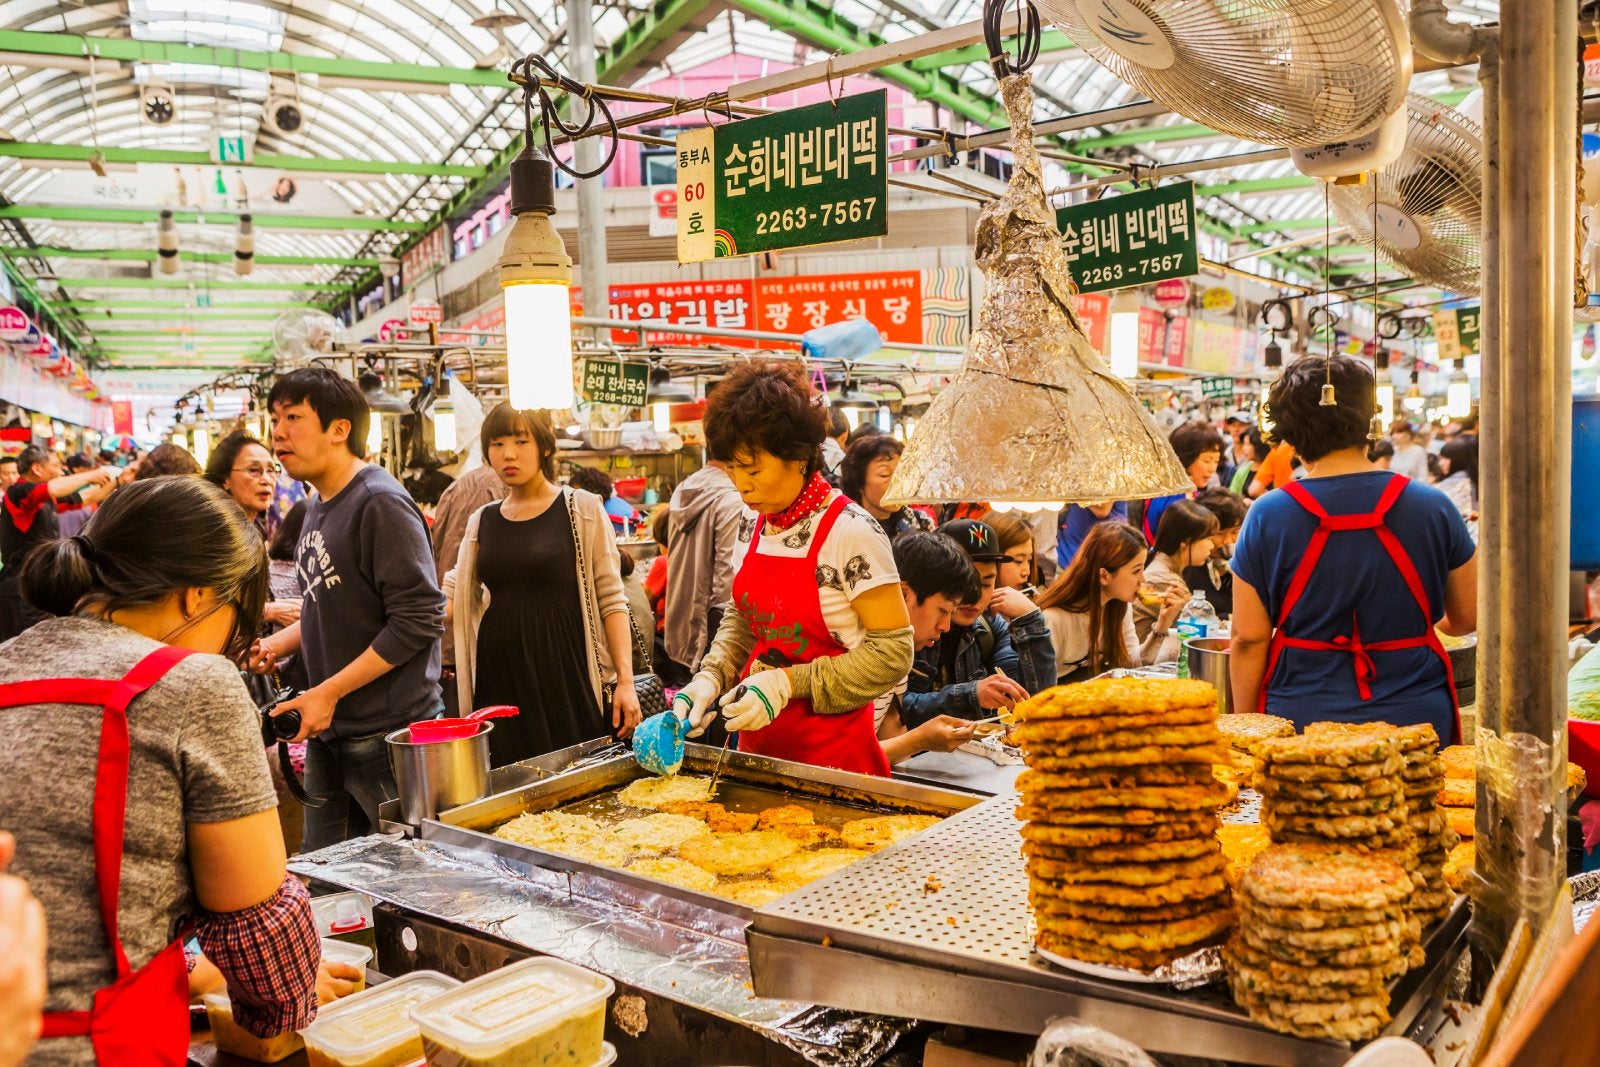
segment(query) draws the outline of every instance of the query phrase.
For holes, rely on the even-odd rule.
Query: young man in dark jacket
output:
[[[267,671],[278,657],[299,651],[312,684],[307,691],[279,706],[276,714],[298,711],[302,727],[295,740],[307,740],[305,789],[321,805],[306,807],[304,850],[310,851],[376,830],[378,805],[398,795],[383,735],[413,721],[435,717],[443,707],[438,681],[444,605],[425,524],[418,508],[388,471],[363,459],[370,409],[356,384],[320,367],[295,371],[278,380],[268,398],[273,422],[272,449],[291,477],[309,482],[317,492],[309,497],[295,564],[305,592],[300,622],[260,641],[251,665]]]
[[[1050,632],[1041,612],[1020,591],[995,588],[999,562],[1005,560],[993,528],[982,522],[964,519],[944,524],[938,533],[954,538],[971,558],[983,586],[977,599],[956,609],[951,630],[932,646],[917,652],[900,712],[907,727],[915,727],[941,714],[970,719],[982,719],[1055,683],[1055,655]]]

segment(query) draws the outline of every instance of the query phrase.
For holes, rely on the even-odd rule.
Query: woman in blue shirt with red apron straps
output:
[[[1476,551],[1459,513],[1442,492],[1376,468],[1367,458],[1368,434],[1375,407],[1374,377],[1366,364],[1350,357],[1305,357],[1288,368],[1268,396],[1274,438],[1290,442],[1304,463],[1309,476],[1261,498],[1248,513],[1231,565],[1236,578],[1230,671],[1233,707],[1280,714],[1302,727],[1313,721],[1431,723],[1442,739],[1459,739],[1459,720],[1450,662],[1435,627],[1452,634],[1470,633],[1476,626]],[[1324,387],[1331,385],[1334,403],[1323,404]]]
[[[827,430],[827,408],[798,363],[755,361],[738,366],[709,398],[704,427],[711,456],[724,460],[745,504],[759,515],[740,531],[732,604],[694,679],[674,698],[673,711],[690,723],[690,736],[698,736],[718,709],[741,751],[886,777],[890,766],[877,736],[874,700],[895,688],[912,667],[912,633],[889,542],[876,520],[827,484],[821,474],[820,446]]]

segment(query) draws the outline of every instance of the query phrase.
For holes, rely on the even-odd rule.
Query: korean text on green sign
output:
[[[645,364],[603,359],[584,359],[581,398],[590,403],[640,407],[647,403],[649,367]]]
[[[679,263],[689,263],[765,251],[882,236],[887,233],[887,125],[885,89],[770,115],[687,131],[676,137]]]
[[[1227,398],[1232,397],[1235,391],[1235,381],[1231,378],[1219,377],[1201,379],[1199,383],[1202,396],[1206,398]]]
[[[1192,182],[1180,182],[1058,209],[1056,216],[1071,274],[1080,292],[1091,292],[1141,285],[1198,274],[1199,262]]]
[[[1432,317],[1438,357],[1441,362],[1457,360],[1468,354],[1477,353],[1480,348],[1479,306],[1437,311]]]

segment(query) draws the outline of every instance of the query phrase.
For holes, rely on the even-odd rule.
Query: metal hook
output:
[[[836,111],[838,107],[838,98],[835,94],[833,84],[833,60],[839,53],[835,52],[828,57],[825,70],[825,84],[827,88],[830,100]],[[844,79],[841,75],[839,88],[842,95]]]

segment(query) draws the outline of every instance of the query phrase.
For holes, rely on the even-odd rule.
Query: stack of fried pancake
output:
[[[1381,852],[1409,873],[1418,871],[1419,856],[1404,789],[1405,758],[1395,728],[1386,724],[1313,724],[1303,735],[1259,741],[1251,750],[1262,762],[1259,780],[1262,797],[1261,819],[1275,844],[1292,843],[1330,844],[1358,851]],[[1422,963],[1419,927],[1406,946],[1418,964]],[[1407,922],[1408,933],[1416,925]]]
[[[1223,937],[1232,924],[1232,906],[1223,873],[1215,810],[1230,794],[1211,769],[1226,756],[1227,746],[1216,728],[1216,691],[1205,682],[1161,679],[1103,679],[1049,689],[1018,705],[1014,737],[1023,748],[1030,768],[1018,778],[1019,809],[1039,946],[1047,951],[1087,962],[1149,970]]]
[[[1242,877],[1238,895],[1238,927],[1222,952],[1234,998],[1256,1021],[1275,1030],[1299,1036],[1353,1041],[1374,1038],[1389,1022],[1387,982],[1407,969],[1405,904],[1412,892],[1411,876],[1385,854],[1318,844],[1275,845],[1258,855]]]
[[[1444,783],[1444,767],[1440,758],[1437,732],[1429,723],[1398,727],[1383,723],[1360,724],[1316,723],[1307,727],[1307,736],[1377,734],[1393,737],[1400,751],[1403,764],[1401,779],[1406,802],[1406,820],[1414,838],[1417,866],[1411,871],[1416,890],[1408,906],[1410,913],[1425,929],[1448,914],[1454,895],[1444,878],[1443,871],[1449,852],[1459,841],[1447,822],[1445,814],[1436,808],[1436,795]]]

